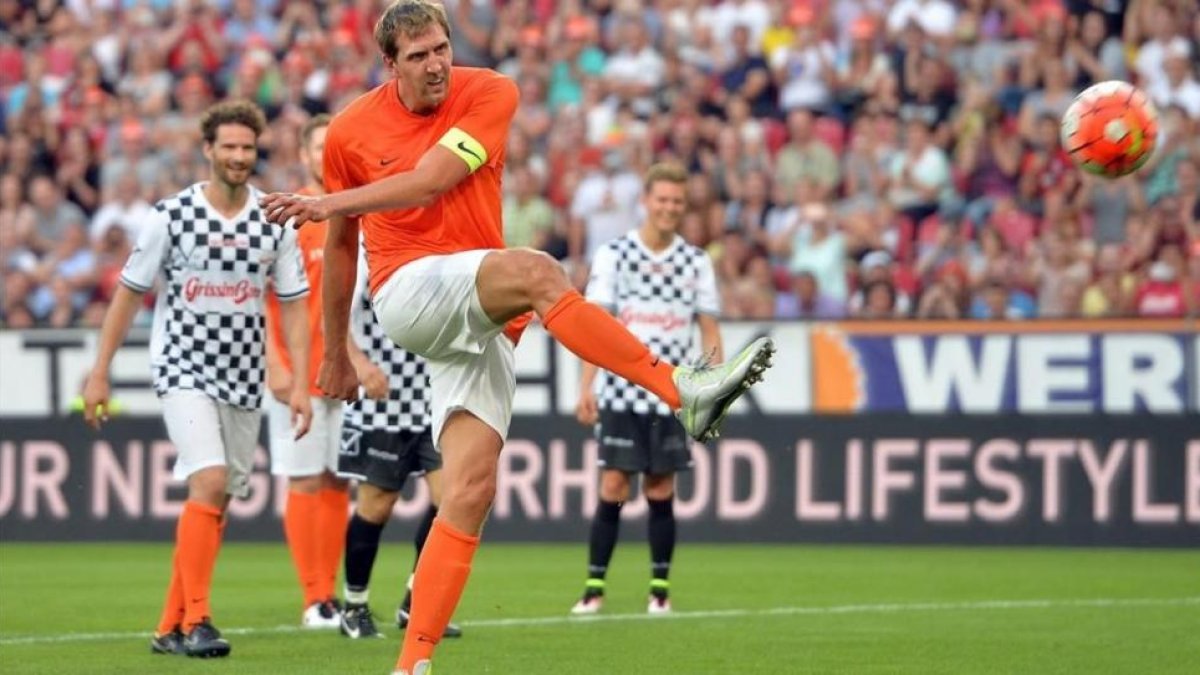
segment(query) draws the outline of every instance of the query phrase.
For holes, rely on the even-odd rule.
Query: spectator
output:
[[[994,278],[987,281],[976,295],[971,306],[971,317],[976,319],[995,320],[1012,320],[1037,318],[1036,303],[1028,294],[1016,289],[1004,278]]]
[[[1080,90],[1098,82],[1110,80],[1127,80],[1127,72],[1124,47],[1119,39],[1109,34],[1105,16],[1101,11],[1093,9],[1085,13],[1078,25],[1078,36],[1069,43],[1069,54],[1076,65],[1075,88]]]
[[[510,247],[529,247],[541,250],[550,250],[554,233],[554,213],[549,203],[540,196],[538,181],[532,170],[527,165],[513,170],[512,190],[505,196],[503,210],[505,244]],[[563,251],[558,251],[560,258]]]
[[[767,118],[775,116],[777,95],[767,63],[760,54],[751,51],[751,41],[750,28],[746,25],[736,25],[732,31],[731,54],[728,62],[723,64],[718,77],[719,81],[716,102],[723,105],[730,96],[738,96],[748,102],[752,115],[757,118]]]
[[[1137,48],[1136,57],[1133,62],[1137,83],[1147,90],[1158,89],[1166,77],[1164,66],[1169,52],[1173,50],[1190,50],[1190,46],[1182,37],[1178,37],[1176,20],[1171,7],[1164,3],[1146,3],[1150,10],[1148,32],[1151,36]],[[1135,18],[1127,23],[1126,44],[1135,45],[1140,42],[1140,24]]]
[[[1183,285],[1174,266],[1161,258],[1150,266],[1146,278],[1138,287],[1133,300],[1133,310],[1136,316],[1155,318],[1183,318],[1188,310],[1188,303],[1185,297]]]
[[[1088,174],[1082,174],[1081,189],[1074,200],[1077,205],[1094,214],[1093,236],[1097,245],[1123,242],[1128,240],[1128,225],[1131,215],[1144,209],[1145,205],[1142,191],[1135,178],[1128,177],[1113,181],[1100,179]]]
[[[600,76],[606,69],[606,55],[594,43],[594,25],[585,17],[573,17],[566,22],[563,32],[564,42],[561,46],[551,47],[555,55],[552,62],[550,84],[548,90],[548,103],[552,109],[556,110],[562,107],[577,105],[583,101],[583,83],[588,78]]]
[[[828,143],[816,137],[814,130],[815,118],[811,110],[798,108],[788,112],[787,119],[789,138],[787,145],[780,149],[776,158],[775,179],[788,193],[794,193],[799,182],[808,182],[814,185],[817,191],[813,198],[819,201],[827,201],[831,199],[840,179],[838,158]]]
[[[836,320],[843,318],[846,313],[845,303],[821,293],[816,277],[810,271],[801,271],[790,277],[790,286],[776,295],[775,318],[782,319]]]
[[[959,261],[951,261],[942,267],[933,281],[925,286],[916,313],[916,318],[925,319],[959,319],[968,315],[970,300],[966,270]]]
[[[49,176],[40,175],[33,178],[30,184],[30,199],[33,207],[32,222],[27,225],[32,229],[22,234],[28,246],[34,251],[40,254],[56,250],[71,229],[78,228],[84,231],[86,220],[85,213],[75,204],[65,200],[58,186]]]
[[[1164,110],[1171,106],[1180,106],[1192,120],[1200,119],[1200,85],[1193,76],[1190,45],[1180,38],[1171,41],[1164,54],[1163,73],[1146,91],[1156,106]]]
[[[832,89],[836,75],[836,53],[832,44],[821,36],[815,24],[815,15],[808,5],[796,4],[788,16],[795,29],[793,41],[788,47],[779,49],[769,57],[775,85],[779,88],[779,107],[786,112],[802,108],[825,112],[830,111],[833,102]]]
[[[59,147],[56,160],[57,168],[55,180],[69,201],[79,206],[87,213],[94,213],[100,204],[100,169],[90,142],[84,130],[79,127],[72,127],[65,132]]]
[[[1083,293],[1079,310],[1082,317],[1089,318],[1101,318],[1127,316],[1127,310],[1132,304],[1132,299],[1137,283],[1135,277],[1122,269],[1120,245],[1109,244],[1100,248],[1096,258],[1094,275]]]
[[[833,299],[844,302],[847,297],[845,238],[832,221],[832,215],[824,204],[811,203],[802,208],[803,220],[794,224],[785,240],[786,252],[790,253],[789,269],[794,274],[809,272],[817,279],[818,287]]]
[[[873,280],[865,285],[862,290],[863,300],[862,304],[858,309],[853,311],[854,317],[860,319],[885,320],[898,318],[904,314],[897,309],[897,291],[889,280]]]
[[[886,284],[888,299],[887,306],[891,308],[892,316],[886,317],[907,316],[911,309],[911,299],[908,295],[896,290],[892,256],[885,250],[874,250],[863,256],[858,266],[859,272],[858,287],[850,297],[848,304],[849,311],[853,316],[864,317],[864,312],[872,318],[882,318],[875,313],[884,305],[879,303],[869,309],[871,288],[876,287],[876,292],[881,295],[874,300],[878,303],[883,302],[883,291],[878,291],[879,284]]]
[[[620,47],[606,60],[603,76],[607,89],[618,102],[629,106],[632,111],[641,118],[649,118],[655,111],[654,93],[663,83],[665,65],[663,58],[650,42],[648,32],[643,19],[638,16],[630,15],[620,18],[618,43]]]
[[[142,188],[144,198],[148,201],[156,201],[161,191],[160,181],[165,172],[166,167],[158,155],[151,152],[149,148],[148,131],[144,123],[138,120],[126,120],[118,127],[119,143],[117,151],[105,159],[100,175],[100,186],[103,193],[108,194],[113,190],[118,178],[128,174],[135,175]]]
[[[139,115],[152,118],[166,112],[171,91],[171,76],[164,66],[163,59],[152,43],[143,43],[139,46],[132,48],[128,55],[129,68],[117,84],[116,90],[118,94],[129,99]]]
[[[24,186],[20,176],[15,173],[5,173],[0,178],[0,234],[6,233],[12,248],[6,245],[0,253],[7,254],[19,248],[27,248],[29,235],[33,232],[36,221],[36,212],[25,196]]]
[[[1076,317],[1080,309],[1079,299],[1090,275],[1089,263],[1073,251],[1069,243],[1057,232],[1050,232],[1044,238],[1040,254],[1031,266],[1031,281],[1037,290],[1038,316],[1050,318]]]
[[[587,172],[575,191],[570,208],[571,219],[569,257],[589,262],[595,250],[605,243],[623,235],[638,223],[637,209],[642,187],[638,174],[628,168],[621,154],[613,149],[605,151],[593,150],[587,151],[588,157],[583,161],[587,167]]]
[[[882,94],[886,87],[893,86],[893,76],[887,56],[876,44],[877,33],[875,20],[868,15],[861,15],[849,24],[850,45],[839,50],[835,71],[835,99],[838,106],[838,118],[845,120],[856,118],[858,110],[869,100]]]
[[[48,253],[30,276],[41,285],[30,295],[29,306],[34,317],[54,327],[65,327],[71,324],[90,299],[96,280],[96,261],[94,253],[88,245],[86,231],[81,223],[73,224],[65,228],[55,240],[56,244]]]
[[[950,166],[944,151],[931,143],[931,129],[925,121],[918,119],[905,124],[905,146],[903,151],[895,154],[892,158],[889,173],[888,197],[892,206],[914,224],[914,232],[921,221],[937,212],[943,195],[950,187]]]

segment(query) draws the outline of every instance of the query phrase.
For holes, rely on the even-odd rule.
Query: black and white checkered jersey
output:
[[[721,311],[712,262],[706,252],[688,244],[678,235],[663,252],[653,253],[642,241],[639,232],[635,230],[604,245],[594,256],[586,292],[588,299],[612,310],[617,318],[656,355],[673,364],[682,364],[697,356],[693,350],[694,321],[697,314],[717,315]],[[651,393],[609,372],[604,372],[600,378],[599,405],[601,409],[619,412],[671,414],[669,406]]]
[[[270,281],[281,301],[295,300],[306,296],[308,287],[295,231],[268,223],[258,205],[261,193],[252,187],[242,211],[228,219],[210,205],[203,193],[204,183],[198,183],[157,203],[140,228],[138,240],[119,278],[124,285],[138,292],[150,291],[159,275],[163,280],[154,313],[150,349],[155,390],[160,396],[172,390],[188,389],[201,391],[219,401],[242,408],[259,409],[264,390],[264,290]]]
[[[369,399],[361,390],[359,399],[345,406],[343,420],[346,425],[362,430],[397,432],[404,431],[423,433],[430,425],[429,382],[424,359],[396,345],[386,334],[374,314],[367,281],[368,275],[364,256],[360,246],[357,282],[351,313],[351,336],[370,361],[380,367],[388,378],[389,392],[386,400]]]

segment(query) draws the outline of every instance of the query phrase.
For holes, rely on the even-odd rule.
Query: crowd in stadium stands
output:
[[[541,248],[560,258],[581,285],[593,250],[638,224],[641,173],[652,161],[676,160],[692,172],[683,236],[714,256],[726,318],[895,318],[1174,317],[1200,314],[1200,13],[1194,0],[661,0],[446,0],[457,64],[495,68],[517,80],[523,95],[507,151],[505,219],[508,244]],[[0,0],[0,200],[1,326],[97,325],[143,216],[156,200],[206,175],[197,122],[206,105],[226,97],[249,98],[269,113],[257,183],[265,190],[294,190],[306,181],[297,156],[297,130],[312,113],[337,110],[386,76],[371,34],[382,0]],[[1058,142],[1059,118],[1080,88],[1105,79],[1131,80],[1148,91],[1160,110],[1161,148],[1141,173],[1115,182],[1092,178],[1076,169]]]

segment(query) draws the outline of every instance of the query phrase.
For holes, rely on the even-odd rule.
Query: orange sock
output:
[[[596,304],[587,302],[577,291],[569,290],[541,318],[547,331],[568,349],[584,360],[618,375],[652,392],[674,409],[680,408],[679,394],[672,378],[674,366],[653,356],[647,347],[635,337],[612,315]]]
[[[325,599],[321,594],[322,578],[320,551],[321,542],[319,529],[319,516],[322,506],[319,495],[315,493],[305,493],[292,490],[288,493],[283,522],[285,535],[303,593],[305,607]]]
[[[172,557],[172,572],[160,621],[156,630],[156,635],[162,635],[171,632],[176,626],[183,624],[185,609],[183,586],[178,561],[178,549]],[[178,537],[178,525],[177,527],[177,539]]]
[[[183,629],[185,633],[206,617],[211,617],[209,598],[212,577],[222,533],[221,512],[218,508],[189,500],[185,503],[177,530],[177,558],[183,593],[185,610]]]
[[[323,600],[335,597],[336,581],[345,543],[346,532],[349,519],[349,505],[350,499],[348,490],[342,490],[326,488],[319,492],[321,506],[318,515],[318,532],[320,540],[320,585],[319,590]]]
[[[435,519],[415,572],[411,618],[396,668],[411,673],[415,662],[430,658],[456,608],[470,573],[472,557],[478,547],[479,537],[460,532],[439,517]]]

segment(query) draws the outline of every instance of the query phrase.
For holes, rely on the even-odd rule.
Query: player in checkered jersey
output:
[[[437,515],[442,493],[442,462],[432,440],[428,394],[429,383],[424,360],[393,343],[375,317],[367,284],[367,270],[364,252],[360,249],[357,283],[350,318],[349,352],[364,394],[346,405],[343,421],[343,441],[338,463],[338,475],[358,480],[357,503],[345,536],[345,604],[341,619],[341,632],[351,638],[381,637],[368,605],[368,587],[381,536],[408,476],[424,476],[431,501],[415,534],[414,543],[418,559]],[[406,629],[409,620],[413,578],[410,574],[407,594],[396,613],[397,626]],[[443,631],[443,637],[460,637],[461,629],[450,622]]]
[[[155,309],[150,349],[154,385],[162,405],[168,435],[178,451],[173,475],[187,481],[188,497],[178,522],[172,572],[161,619],[151,645],[153,653],[209,657],[227,656],[231,647],[212,624],[209,600],[211,582],[230,497],[247,497],[260,426],[264,379],[264,289],[270,281],[282,303],[281,319],[298,380],[307,380],[307,313],[303,299],[309,291],[294,231],[269,224],[258,206],[259,193],[248,182],[256,164],[258,138],[266,124],[258,107],[241,101],[216,104],[200,119],[204,154],[210,163],[210,178],[158,202],[141,227],[138,240],[125,266],[99,335],[97,359],[84,387],[84,416],[96,428],[106,419],[110,393],[109,367],[146,293],[162,278]],[[298,387],[289,401],[297,437],[305,435],[311,419],[308,392]]]
[[[708,358],[720,361],[723,357],[718,323],[719,299],[712,263],[704,251],[686,243],[677,233],[685,210],[687,172],[674,164],[653,165],[646,174],[642,201],[646,217],[640,228],[606,244],[594,255],[586,298],[612,311],[658,358],[678,364],[693,356],[693,329],[698,326],[702,351]],[[606,572],[618,537],[620,510],[629,496],[632,476],[642,473],[642,492],[649,506],[648,534],[651,556],[649,613],[670,612],[668,576],[676,538],[673,504],[675,473],[691,468],[690,443],[686,431],[665,402],[648,391],[606,370],[603,374],[598,403],[595,388],[598,368],[584,361],[577,417],[582,424],[595,426],[600,445],[600,497],[590,533],[588,575],[583,596],[572,608],[573,615],[597,613],[603,602]]]

